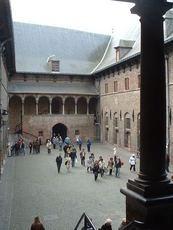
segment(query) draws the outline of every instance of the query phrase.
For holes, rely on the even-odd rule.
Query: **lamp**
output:
[[[0,127],[2,127],[2,121],[5,122],[7,122],[8,118],[8,111],[6,110],[1,110],[0,115]]]

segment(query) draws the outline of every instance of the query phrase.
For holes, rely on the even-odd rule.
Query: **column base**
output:
[[[172,226],[173,214],[173,184],[171,183],[165,184],[160,186],[158,185],[146,186],[139,184],[135,181],[129,180],[127,184],[127,189],[121,189],[121,191],[126,197],[126,215],[127,223],[131,223],[131,222],[135,221],[143,223],[140,228],[140,225],[136,228],[132,225],[132,228],[127,229],[147,229],[153,230],[166,229],[170,229],[170,226]]]

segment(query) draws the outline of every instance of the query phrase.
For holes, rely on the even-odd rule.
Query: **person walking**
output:
[[[97,159],[94,164],[93,171],[95,182],[97,180],[99,171],[99,163]]]
[[[67,156],[65,164],[68,172],[69,172],[70,167],[71,163],[71,159],[70,156]]]
[[[60,135],[58,139],[59,151],[62,151],[63,141],[61,136]]]
[[[52,139],[53,148],[56,149],[56,138],[55,135]]]
[[[47,144],[48,145],[46,145],[48,150],[48,154],[50,154],[51,153],[51,149],[52,145],[50,140],[48,138]]]
[[[122,160],[121,162],[120,157],[117,156],[115,163],[115,175],[116,177],[120,177],[120,169],[122,164]]]
[[[32,148],[33,146],[31,141],[29,144],[29,151],[30,155],[32,152]]]
[[[108,162],[108,166],[107,167],[109,171],[109,175],[112,175],[112,172],[114,164],[114,163],[112,156]]]
[[[82,145],[82,140],[79,136],[78,143],[80,152],[81,151]]]
[[[82,164],[85,168],[85,157],[86,154],[85,151],[84,147],[80,153],[81,162],[81,166]]]
[[[76,152],[77,152],[75,147],[73,145],[72,148],[70,155],[71,159],[72,167],[75,167],[75,161],[77,157]]]
[[[90,152],[91,144],[91,140],[89,138],[87,141],[87,148],[88,154]]]
[[[56,161],[57,165],[58,173],[60,173],[61,163],[62,165],[62,158],[60,154],[58,157],[57,155]]]
[[[109,218],[108,218],[105,223],[106,224],[102,225],[101,229],[98,230],[112,230],[112,220]]]
[[[136,164],[136,159],[135,154],[132,154],[129,160],[130,168],[130,172],[133,168],[134,173],[136,170],[135,166]]]
[[[40,221],[39,217],[37,217],[39,216],[35,217],[34,222],[31,226],[31,229],[29,230],[45,230],[45,229],[43,225]]]

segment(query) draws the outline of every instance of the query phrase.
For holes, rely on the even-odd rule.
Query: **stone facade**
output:
[[[80,77],[74,77],[70,84],[71,84],[71,91],[66,91],[65,87],[69,82],[69,77],[61,77],[55,82],[52,83],[58,87],[61,81],[61,92],[51,92],[49,87],[53,81],[47,76],[39,76],[39,80],[36,84],[42,85],[47,93],[43,94],[43,92],[31,92],[29,86],[32,86],[36,80],[31,76],[27,76],[27,80],[21,76],[15,75],[10,81],[9,85],[19,86],[19,91],[14,92],[12,86],[10,91],[9,112],[9,124],[11,133],[20,131],[31,140],[41,135],[42,142],[46,142],[47,139],[52,137],[53,134],[59,131],[63,138],[64,139],[66,135],[71,137],[74,142],[76,140],[76,136],[80,135],[84,142],[88,137],[92,140],[95,140],[99,138],[97,131],[96,116],[98,113],[98,109],[97,94],[94,86],[94,95],[89,90],[88,93],[78,91],[81,84],[86,84],[90,89],[93,84],[88,78],[80,80]],[[20,86],[23,82],[26,86],[28,83],[28,88],[22,95]]]

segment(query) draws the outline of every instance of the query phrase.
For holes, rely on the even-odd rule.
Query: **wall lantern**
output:
[[[7,122],[8,118],[8,111],[6,110],[1,110],[0,117],[0,127],[2,127],[2,122]]]

